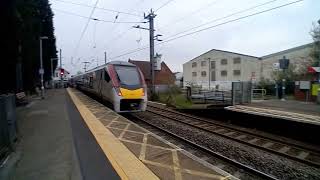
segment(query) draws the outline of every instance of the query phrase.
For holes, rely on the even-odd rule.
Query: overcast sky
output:
[[[57,41],[57,49],[62,48],[63,66],[73,74],[79,71],[83,71],[83,61],[91,62],[89,69],[104,63],[104,51],[107,51],[107,59],[127,61],[128,59],[143,60],[149,60],[149,48],[137,52],[116,58],[118,56],[136,49],[145,47],[149,45],[149,38],[148,31],[136,29],[131,27],[137,25],[148,28],[148,24],[138,23],[116,23],[120,22],[143,22],[143,12],[148,13],[152,7],[155,10],[161,7],[156,13],[155,24],[156,34],[164,35],[160,38],[165,40],[176,34],[197,26],[208,23],[198,28],[194,28],[191,32],[212,26],[288,3],[295,0],[202,0],[128,0],[99,0],[92,16],[100,21],[90,20],[85,31],[84,30],[93,8],[88,6],[94,6],[97,0],[50,0],[54,15],[55,34]],[[241,53],[256,56],[260,56],[312,42],[310,32],[312,24],[320,19],[319,9],[320,5],[320,0],[306,0],[278,9],[230,23],[219,26],[155,46],[155,52],[162,54],[162,60],[168,64],[172,71],[182,71],[182,64],[203,53],[213,48]],[[238,12],[264,3],[266,4],[242,13]],[[88,7],[77,5],[65,2],[81,3]],[[119,13],[100,9],[101,8],[123,12]]]

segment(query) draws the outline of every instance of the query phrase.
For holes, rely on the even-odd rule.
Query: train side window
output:
[[[104,74],[104,78],[108,83],[111,79],[107,71],[106,70]]]

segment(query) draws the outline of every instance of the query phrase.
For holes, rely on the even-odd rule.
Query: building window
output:
[[[192,76],[195,77],[197,76],[197,72],[192,72]]]
[[[195,62],[193,62],[192,65],[192,67],[197,67],[197,63]]]
[[[233,64],[240,64],[241,62],[241,58],[239,57],[235,57],[237,58],[233,58]]]
[[[211,81],[216,81],[216,72],[215,71],[211,71]]]
[[[201,61],[201,66],[206,66],[206,61]]]
[[[216,61],[212,61],[210,63],[211,67],[209,68],[214,69],[215,69],[216,63]]]
[[[202,77],[206,77],[206,71],[202,71],[201,74]]]
[[[227,65],[228,64],[227,59],[221,59],[221,65]]]
[[[241,71],[239,70],[233,70],[233,74],[234,76],[238,76],[241,75]]]
[[[221,71],[221,76],[227,76],[227,72],[228,71],[225,70]]]

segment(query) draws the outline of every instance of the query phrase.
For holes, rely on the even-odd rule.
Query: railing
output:
[[[266,89],[252,89],[252,99],[264,99],[266,95],[267,91],[266,93]]]
[[[199,90],[197,91],[192,91],[191,94],[190,99],[195,103],[221,103],[226,104],[231,103],[231,91],[227,91],[211,90]]]

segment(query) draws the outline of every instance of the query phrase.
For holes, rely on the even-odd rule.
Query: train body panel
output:
[[[115,61],[109,63],[102,67],[91,70],[84,74],[76,76],[71,78],[70,84],[80,89],[91,93],[109,102],[113,105],[114,111],[119,112],[137,112],[146,110],[147,102],[146,86],[143,75],[137,66],[127,62]]]

